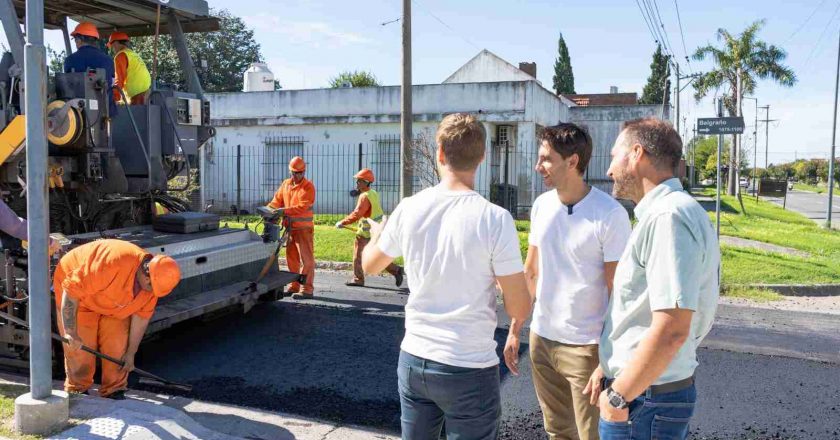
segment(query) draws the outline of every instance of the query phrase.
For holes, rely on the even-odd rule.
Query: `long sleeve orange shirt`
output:
[[[145,258],[150,256],[145,250],[131,243],[121,240],[108,239],[96,241],[77,247],[66,254],[60,261],[55,271],[53,286],[59,308],[64,291],[79,302],[79,325],[93,325],[100,315],[123,319],[136,315],[144,319],[151,319],[158,299],[150,291],[142,291],[135,297],[134,292],[135,276]]]
[[[128,56],[124,53],[120,53],[114,58],[115,74],[115,85],[121,89],[125,88],[128,66]],[[113,92],[115,101],[121,101],[122,97],[119,91],[115,89]]]
[[[368,218],[371,216],[372,208],[371,204],[367,196],[367,193],[362,193],[359,197],[355,209],[339,223],[345,226],[355,223],[363,218]]]
[[[313,218],[314,214],[312,210],[315,200],[316,191],[313,183],[305,178],[299,183],[295,185],[292,178],[283,181],[268,206],[274,209],[283,208],[286,217],[290,219],[291,227],[296,229],[301,228],[314,228]]]

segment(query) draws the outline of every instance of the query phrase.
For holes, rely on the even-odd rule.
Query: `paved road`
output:
[[[342,285],[344,274],[319,273],[315,283],[320,299],[308,302],[285,300],[259,305],[246,315],[236,315],[206,323],[174,328],[158,340],[144,343],[138,365],[167,377],[195,384],[194,398],[283,411],[312,417],[397,430],[399,414],[395,368],[403,329],[402,310],[408,294],[393,288],[390,277],[374,281],[376,288],[350,289]],[[836,316],[721,305],[717,322],[700,353],[701,366],[697,373],[700,398],[692,431],[694,439],[765,439],[840,439],[840,351],[840,321]],[[502,367],[503,438],[526,439],[545,438],[531,379],[526,346],[522,346],[522,376],[515,377]],[[506,318],[501,315],[497,341],[504,341]]]
[[[788,193],[786,205],[786,208],[800,213],[824,226],[826,220],[828,196],[827,193],[820,194],[804,191],[793,190]],[[833,197],[832,218],[832,223],[835,228],[840,228],[840,198],[835,190],[835,196]],[[771,200],[781,206],[783,202],[782,199],[778,199],[772,198]]]

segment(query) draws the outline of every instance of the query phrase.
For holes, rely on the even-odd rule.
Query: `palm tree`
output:
[[[782,86],[791,87],[797,82],[796,74],[788,67],[782,64],[788,54],[782,49],[757,39],[757,34],[765,24],[765,20],[759,20],[747,27],[740,35],[734,36],[726,30],[721,28],[717,32],[718,41],[723,43],[722,48],[709,45],[697,49],[692,57],[699,62],[709,58],[716,64],[714,69],[699,76],[694,84],[695,92],[694,97],[698,101],[708,95],[710,91],[718,89],[723,86],[729,86],[729,91],[723,98],[725,107],[731,116],[738,116],[737,101],[737,79],[740,74],[741,82],[741,99],[745,94],[754,95],[758,80],[771,79]],[[738,155],[738,147],[737,136],[733,136],[730,170],[735,170],[735,165]],[[728,193],[734,196],[738,185],[736,172],[729,172]]]

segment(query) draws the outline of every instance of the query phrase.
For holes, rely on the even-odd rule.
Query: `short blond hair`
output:
[[[442,149],[448,165],[455,171],[470,171],[476,168],[484,157],[486,133],[484,126],[475,116],[465,113],[455,113],[447,116],[442,120],[437,130],[436,139],[437,145]]]

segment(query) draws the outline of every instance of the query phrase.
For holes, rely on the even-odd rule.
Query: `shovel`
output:
[[[188,393],[192,391],[192,385],[173,382],[139,368],[134,368],[134,372],[147,380],[140,382],[145,382],[149,384]],[[109,361],[122,367],[124,363],[122,360],[114,358],[92,349],[86,346],[82,345],[80,349],[102,359]],[[14,323],[24,327],[30,329],[28,323],[11,315],[4,312],[0,312],[0,317]],[[68,343],[67,339],[55,333],[51,333],[52,338],[63,343]]]

